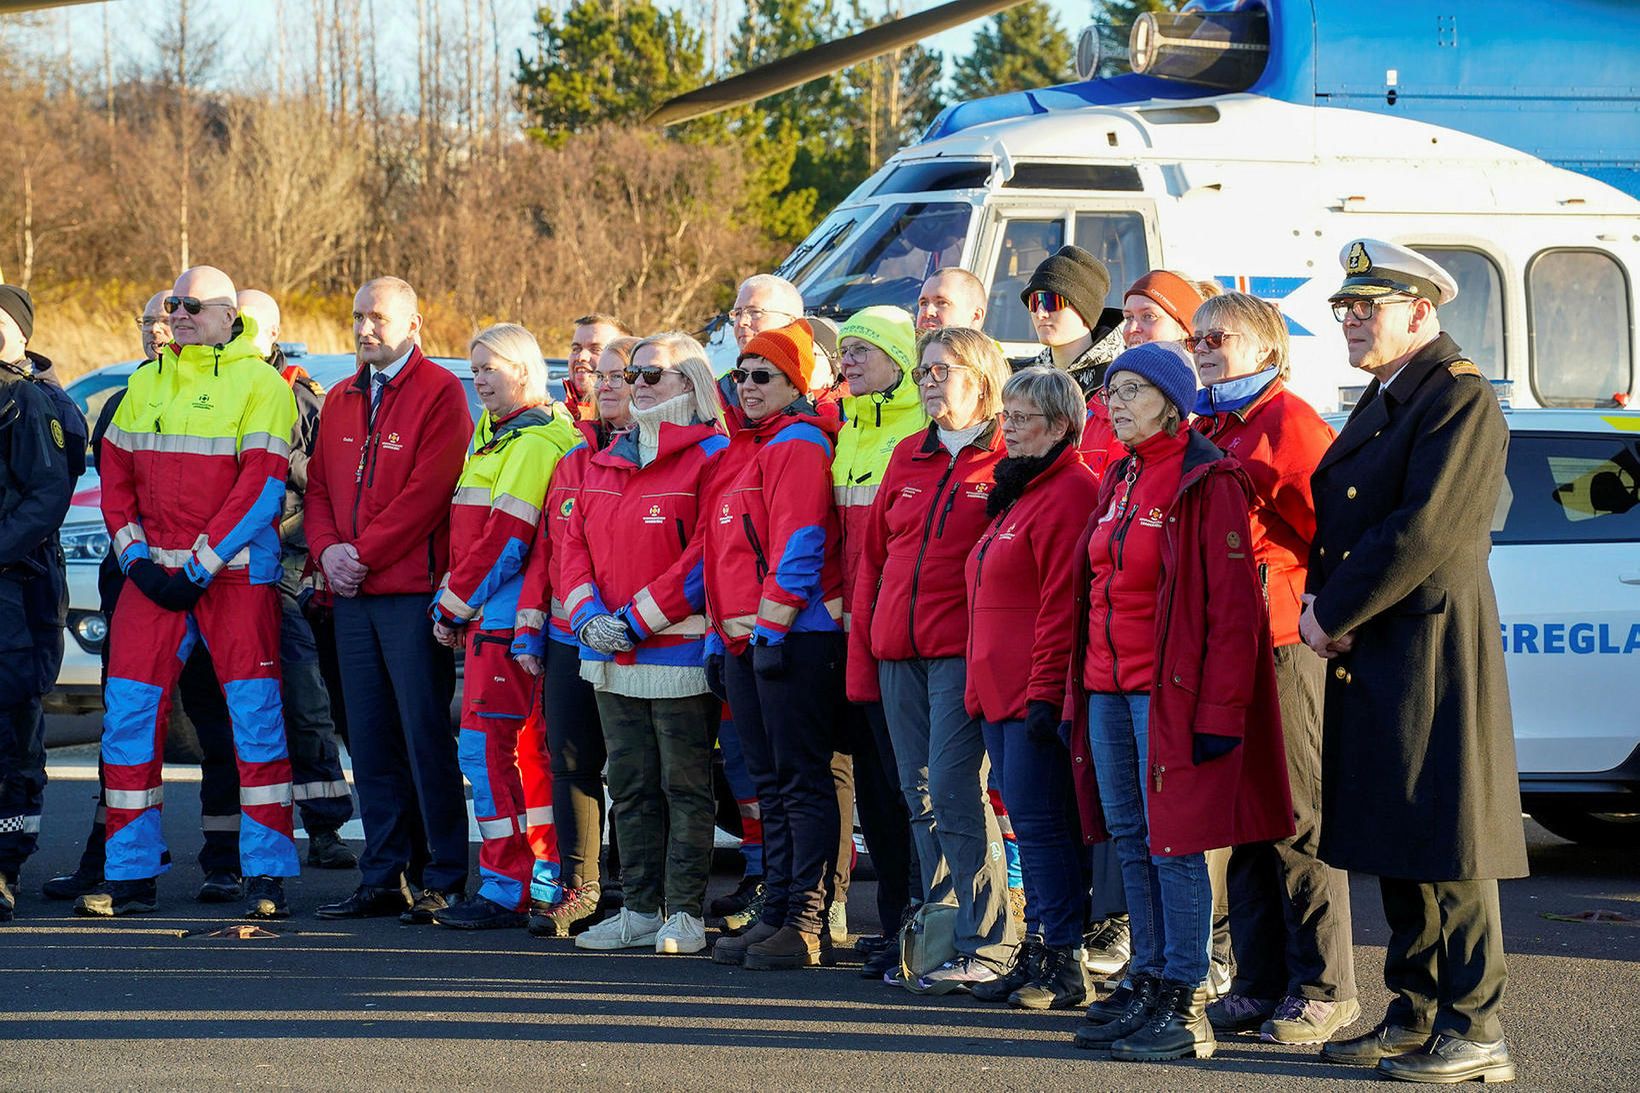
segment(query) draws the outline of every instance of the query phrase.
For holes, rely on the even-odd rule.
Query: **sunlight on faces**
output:
[[[782,327],[793,323],[800,315],[792,313],[790,301],[775,287],[767,284],[744,285],[737,295],[733,309],[743,312],[749,310],[761,313],[755,316],[743,313],[734,321],[733,330],[738,349],[743,349],[754,335],[763,331]]]
[[[747,356],[738,366],[749,374],[737,387],[741,407],[749,421],[756,422],[784,410],[802,394],[774,364],[758,356]],[[764,369],[772,374],[767,384],[756,383],[750,374]]]
[[[968,284],[954,274],[938,274],[927,279],[923,286],[917,303],[916,326],[920,332],[950,326],[978,329],[983,325],[985,303],[982,297],[977,297]]]
[[[388,283],[373,282],[360,289],[354,300],[353,326],[358,362],[380,368],[388,366],[411,350],[422,325],[422,318],[416,310],[413,298]]]
[[[923,407],[930,419],[947,429],[960,430],[975,424],[980,411],[983,391],[979,374],[965,365],[951,348],[939,342],[932,342],[925,347],[920,363],[926,371],[918,388]],[[939,365],[948,369],[943,381],[936,380],[933,373],[940,370]]]
[[[1350,364],[1355,368],[1375,373],[1421,346],[1423,339],[1418,333],[1433,316],[1434,308],[1427,300],[1400,298],[1392,300],[1379,300],[1372,316],[1365,321],[1348,314],[1342,324]]]
[[[574,329],[568,355],[568,363],[571,387],[578,399],[584,402],[594,397],[594,391],[600,369],[598,363],[605,346],[622,335],[612,324],[600,323],[578,325]]]
[[[470,359],[475,391],[481,402],[494,418],[505,415],[523,406],[527,387],[526,371],[523,367],[493,353],[487,345],[479,344],[472,347]]]
[[[632,406],[638,410],[647,410],[691,390],[688,380],[682,374],[670,366],[674,363],[668,347],[662,344],[648,344],[640,347],[634,355],[632,365],[634,369],[653,368],[657,367],[665,369],[656,383],[651,384],[640,377],[636,383],[630,385]]]
[[[1271,348],[1257,339],[1245,325],[1229,318],[1212,325],[1214,330],[1222,331],[1226,335],[1218,349],[1212,349],[1204,342],[1198,341],[1192,355],[1201,384],[1209,386],[1256,373],[1263,369],[1271,354]],[[1210,332],[1204,329],[1192,332],[1199,337]]]
[[[169,316],[172,339],[179,345],[221,345],[230,340],[237,312],[235,288],[230,278],[221,271],[209,266],[200,266],[184,271],[175,283],[169,295],[196,298],[204,305],[198,315],[190,315],[184,307],[178,307]]]
[[[1016,396],[1004,399],[1003,424],[1003,437],[1009,457],[1035,457],[1044,455],[1067,436],[1067,427],[1063,424],[1051,428],[1046,416],[1034,401]]]
[[[160,347],[174,340],[169,320],[163,309],[163,301],[169,293],[161,292],[151,297],[145,306],[139,321],[144,359],[154,360],[158,358]]]
[[[848,382],[850,394],[860,396],[883,391],[892,386],[900,376],[899,366],[886,352],[866,340],[852,336],[842,339],[839,346],[842,376]]]
[[[620,428],[630,423],[631,386],[625,382],[624,374],[627,364],[619,352],[605,348],[598,356],[595,383],[598,413],[601,420],[611,427]]]
[[[1135,293],[1124,298],[1122,335],[1125,346],[1129,348],[1142,344],[1160,341],[1181,341],[1187,332],[1158,304],[1147,296]]]
[[[1131,447],[1161,432],[1169,404],[1162,392],[1142,377],[1129,371],[1121,371],[1107,377],[1108,407],[1113,430],[1120,441]],[[1131,402],[1121,399],[1116,390],[1130,383],[1137,384],[1139,388]]]
[[[1067,306],[1055,311],[1048,311],[1035,307],[1031,307],[1031,316],[1040,343],[1050,347],[1057,347],[1070,345],[1092,334],[1092,329],[1075,308]]]

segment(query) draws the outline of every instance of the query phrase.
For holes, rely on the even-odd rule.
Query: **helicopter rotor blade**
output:
[[[67,6],[88,3],[93,0],[0,0],[0,14],[19,13],[50,8]]]
[[[950,28],[997,13],[1018,4],[1023,0],[953,0],[922,12],[906,16],[812,48],[675,97],[658,107],[646,121],[657,126],[676,124],[761,99],[884,54]]]

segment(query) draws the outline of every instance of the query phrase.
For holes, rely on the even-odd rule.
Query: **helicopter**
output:
[[[1361,388],[1326,300],[1341,278],[1338,256],[1349,240],[1365,236],[1408,245],[1442,264],[1459,283],[1459,297],[1441,310],[1442,323],[1507,398],[1524,407],[1624,406],[1636,391],[1635,274],[1640,272],[1640,122],[1628,43],[1640,34],[1640,7],[1620,0],[1563,0],[1551,6],[1472,0],[1362,8],[1345,0],[1196,0],[1178,13],[1143,14],[1130,29],[1128,72],[1096,79],[1098,28],[1082,32],[1076,82],[953,104],[830,212],[774,271],[797,284],[810,314],[838,318],[875,303],[913,308],[923,279],[938,268],[960,265],[988,286],[986,330],[1017,358],[1039,350],[1020,292],[1038,263],[1067,242],[1089,249],[1110,267],[1112,309],[1127,286],[1149,269],[1168,268],[1268,299],[1282,309],[1293,341],[1293,387],[1320,408],[1347,407]],[[993,0],[959,0],[813,49],[672,99],[650,118],[663,126],[764,97],[1010,4]],[[721,316],[708,327],[714,364],[725,370],[735,347]]]

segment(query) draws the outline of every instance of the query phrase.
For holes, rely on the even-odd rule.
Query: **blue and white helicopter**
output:
[[[1453,273],[1461,292],[1441,320],[1490,377],[1510,382],[1516,406],[1622,406],[1636,390],[1636,275],[1640,275],[1640,86],[1633,63],[1640,5],[1620,0],[1562,0],[1546,5],[1497,0],[1444,0],[1364,7],[1353,0],[1197,0],[1179,14],[1143,15],[1130,31],[1130,73],[954,104],[839,205],[780,266],[815,314],[845,314],[870,304],[914,305],[923,276],[942,265],[969,268],[989,287],[988,330],[1016,357],[1037,350],[1018,292],[1040,260],[1068,241],[1097,253],[1112,270],[1112,307],[1127,284],[1150,268],[1169,268],[1271,299],[1283,309],[1294,337],[1294,386],[1319,407],[1333,407],[1359,384],[1326,301],[1340,279],[1339,250],[1352,237],[1380,237],[1425,251]],[[662,107],[654,120],[672,122],[773,93],[1010,3],[951,3],[686,95]],[[734,347],[719,327],[712,342],[725,367]],[[1095,60],[1084,32],[1078,70],[1091,74]]]

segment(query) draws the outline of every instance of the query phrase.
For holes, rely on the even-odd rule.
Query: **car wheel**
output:
[[[1555,835],[1585,846],[1604,849],[1632,849],[1640,845],[1640,813],[1596,812],[1565,806],[1545,806],[1536,808],[1529,813],[1534,820]]]

